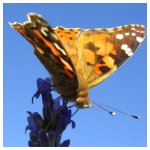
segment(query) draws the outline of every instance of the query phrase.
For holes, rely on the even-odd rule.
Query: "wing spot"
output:
[[[128,36],[129,36],[129,32],[126,32],[125,35]]]
[[[137,42],[141,43],[143,40],[143,38],[138,36],[136,38]]]
[[[72,32],[75,30],[72,29],[68,29]]]
[[[129,48],[127,44],[122,44],[121,49],[125,51],[125,54],[129,55],[127,56],[132,56],[133,54],[132,49],[130,47]]]
[[[115,62],[113,58],[110,56],[108,55],[104,57],[103,60],[107,66],[107,67],[112,68],[114,67],[114,62]]]
[[[136,36],[136,33],[132,33],[132,36]]]
[[[131,51],[126,55],[131,56],[133,55],[133,52]]]
[[[71,40],[74,38],[70,37],[68,38]]]
[[[73,70],[69,63],[62,58],[60,57],[61,62],[64,64],[65,68],[69,70],[72,71],[73,71]],[[67,70],[65,71],[69,72]]]
[[[123,34],[118,34],[117,33],[116,38],[120,40],[123,39]]]
[[[66,53],[57,43],[53,43],[56,48],[64,54],[62,55],[66,55]]]
[[[71,34],[71,33],[67,31],[63,33],[70,34]]]
[[[100,69],[102,73],[106,73],[110,71],[111,68],[110,68],[106,66],[100,66],[99,69]]]
[[[48,36],[46,32],[49,30],[45,27],[41,27],[41,31],[43,35],[47,37]]]
[[[44,51],[38,47],[36,47],[37,51],[41,54],[43,55],[44,53]]]
[[[94,51],[99,49],[99,47],[97,47],[93,44],[95,43],[89,42],[85,44],[84,47],[84,48]]]
[[[38,18],[36,18],[36,22],[41,23],[41,20]],[[29,17],[30,17],[30,16],[29,15]],[[30,18],[30,20],[31,20],[31,19]]]
[[[131,29],[131,30],[135,31],[136,30],[133,26]]]
[[[60,33],[62,31],[57,31],[57,33]]]
[[[122,50],[126,50],[128,47],[128,45],[126,44],[122,44],[121,48]]]

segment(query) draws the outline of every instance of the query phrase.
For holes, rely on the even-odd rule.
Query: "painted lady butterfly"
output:
[[[114,72],[115,72],[120,65],[124,63],[127,59],[131,57],[136,50],[144,39],[145,35],[145,30],[144,26],[135,24],[122,26],[114,28],[106,29],[102,29],[98,28],[94,29],[88,29],[88,30],[77,28],[67,28],[61,27],[51,28],[45,20],[40,15],[34,14],[28,14],[28,21],[22,24],[16,22],[10,25],[21,34],[33,45],[35,54],[51,75],[52,75],[53,85],[56,91],[61,94],[65,102],[71,101],[74,102],[78,108],[86,108],[90,107],[90,100],[88,97],[88,89],[93,87],[108,77]]]

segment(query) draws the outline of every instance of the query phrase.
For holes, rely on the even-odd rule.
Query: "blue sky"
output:
[[[54,27],[59,25],[67,27],[94,28],[105,28],[118,26],[128,24],[142,24],[146,26],[147,10],[146,4],[50,4],[4,4],[4,104],[4,112],[3,110],[4,124],[3,134],[4,140],[4,146],[8,146],[12,147],[16,146],[27,146],[29,136],[28,138],[29,131],[25,135],[24,132],[27,123],[26,119],[28,110],[34,112],[36,111],[41,112],[41,102],[39,98],[34,104],[31,104],[31,98],[36,90],[36,79],[39,77],[45,78],[49,76],[47,72],[33,53],[33,47],[20,35],[9,26],[8,22],[23,22],[27,20],[26,15],[31,12],[40,13],[48,21],[50,25]],[[90,98],[98,102],[98,101],[131,113],[140,115],[142,119],[136,120],[124,115],[119,114],[115,117],[112,117],[105,112],[101,110],[96,106],[94,108],[81,110],[72,118],[78,126],[74,129],[69,126],[63,135],[62,140],[70,138],[72,147],[77,146],[91,146],[96,147],[101,146],[106,147],[123,146],[146,146],[147,127],[146,124],[147,123],[146,104],[147,99],[146,94],[146,86],[147,82],[146,75],[146,56],[147,54],[146,39],[138,49],[138,51],[133,57],[106,80],[102,83],[90,90]],[[57,97],[56,93],[53,97]]]

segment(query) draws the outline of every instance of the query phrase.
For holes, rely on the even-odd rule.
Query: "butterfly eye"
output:
[[[79,97],[78,99],[77,97],[76,103],[76,107],[79,108],[90,108],[92,106],[88,103],[91,101],[87,98],[89,97]]]

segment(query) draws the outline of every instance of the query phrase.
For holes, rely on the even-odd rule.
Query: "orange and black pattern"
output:
[[[145,35],[145,30],[144,26],[134,24],[122,26],[114,28],[108,28],[103,29],[99,28],[91,29],[69,28],[65,28],[60,26],[55,28],[51,28],[49,24],[44,20],[42,16],[35,14],[28,14],[28,21],[22,24],[16,22],[10,25],[21,34],[32,44],[34,48],[34,52],[41,62],[52,76],[54,87],[57,91],[61,94],[65,101],[74,101],[76,104],[76,106],[81,108],[90,107],[90,101],[88,97],[88,89],[91,88],[104,80],[117,70],[120,65],[124,63],[127,59],[131,57],[140,45],[144,39]]]

